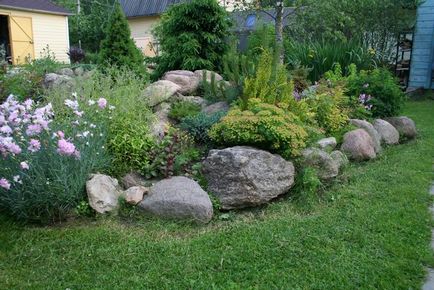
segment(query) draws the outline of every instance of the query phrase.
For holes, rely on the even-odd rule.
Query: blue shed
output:
[[[434,75],[432,71],[433,70],[434,54],[434,0],[425,0],[419,7],[417,13],[417,20],[413,43],[413,48],[410,73],[409,86],[411,88],[434,88],[434,84],[433,79]]]

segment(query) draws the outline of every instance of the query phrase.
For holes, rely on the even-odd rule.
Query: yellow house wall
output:
[[[152,33],[152,30],[158,23],[161,17],[157,16],[146,16],[144,17],[132,18],[128,19],[132,37],[136,43],[136,44],[142,51],[146,56],[155,56],[155,50],[151,48],[154,40]]]
[[[68,63],[70,62],[67,52],[69,51],[69,35],[68,20],[67,16],[47,14],[43,13],[31,12],[15,10],[8,10],[0,8],[0,14],[7,15],[11,15],[27,17],[31,17],[32,19],[35,58],[40,58],[43,51],[48,45],[51,52],[53,52],[57,61]]]

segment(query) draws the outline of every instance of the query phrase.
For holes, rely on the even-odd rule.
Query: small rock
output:
[[[402,136],[408,139],[413,139],[417,137],[417,131],[415,123],[413,120],[407,117],[403,116],[399,117],[386,118],[386,121],[393,125]]]
[[[207,104],[207,102],[204,98],[196,96],[183,96],[181,95],[176,99],[182,102],[188,102],[199,105],[202,109],[206,108]]]
[[[204,79],[204,75],[205,73],[205,78],[207,83],[211,83],[212,77],[214,74],[215,81],[216,83],[222,81],[223,81],[223,77],[217,73],[207,70],[196,70],[194,73],[198,78],[201,83]]]
[[[393,125],[386,121],[381,119],[376,119],[373,124],[374,127],[377,131],[381,137],[382,142],[388,145],[394,145],[399,143],[399,133]]]
[[[91,179],[86,182],[86,188],[90,206],[97,212],[102,214],[108,212],[115,211],[118,207],[118,200],[121,195],[118,184],[117,180],[106,175],[99,174],[91,175]]]
[[[349,163],[348,157],[342,152],[338,150],[334,150],[336,151],[331,152],[330,157],[335,161],[338,166],[339,170],[340,169],[348,165]]]
[[[156,112],[155,113],[155,121],[151,124],[150,129],[150,131],[151,135],[158,139],[162,139],[164,137],[167,130],[170,125],[169,116],[171,105],[168,103],[162,103],[155,107]]]
[[[227,102],[223,101],[209,105],[202,110],[202,112],[208,115],[210,115],[214,114],[218,112],[224,111],[225,112],[229,111],[229,105]]]
[[[174,177],[160,181],[150,188],[149,193],[142,201],[139,206],[147,212],[151,213],[160,217],[175,219],[190,220],[203,223],[207,223],[212,219],[213,213],[213,209],[211,201],[207,193],[195,181],[185,177],[180,176],[178,177]]]
[[[79,77],[80,77],[81,75],[82,77],[85,72],[83,68],[82,67],[78,67],[74,69],[74,74]]]
[[[134,172],[131,172],[127,174],[122,178],[122,184],[125,189],[129,189],[130,187],[145,186],[146,182],[145,178],[138,173]]]
[[[318,145],[320,149],[327,151],[332,151],[336,148],[337,144],[337,142],[336,138],[332,137],[328,138],[325,138],[318,141],[317,144]]]
[[[59,70],[58,73],[58,74],[71,77],[75,76],[74,71],[70,68],[63,68]]]
[[[374,143],[374,148],[376,153],[380,153],[381,151],[381,137],[377,131],[373,126],[372,124],[365,120],[351,119],[350,122],[353,125],[361,129],[364,129],[371,137]]]
[[[141,186],[134,186],[132,187],[131,187],[124,192],[125,199],[127,203],[132,205],[136,205],[143,200],[144,195],[148,193],[149,192],[149,188]]]
[[[44,76],[44,87],[48,89],[61,86],[71,86],[72,84],[72,78],[68,76],[55,74],[56,73],[50,73]]]
[[[329,180],[335,177],[339,174],[339,168],[338,163],[333,160],[333,159],[328,153],[317,148],[309,148],[302,151],[303,163],[308,166],[317,169],[318,177],[322,180]]]
[[[376,154],[375,150],[374,143],[370,135],[363,129],[356,129],[345,134],[343,143],[341,147],[341,151],[342,151],[346,154],[352,159],[356,161],[361,161],[370,160],[376,158]]]
[[[174,95],[181,90],[180,86],[170,81],[166,80],[160,80],[149,85],[145,90],[143,94],[149,106],[153,107],[157,105],[170,99]]]
[[[249,147],[238,146],[221,150],[211,150],[207,158],[203,163],[203,173],[208,182],[208,190],[216,195],[220,201],[221,209],[233,209],[249,207],[261,205],[266,203],[280,195],[288,192],[294,183],[295,170],[293,164],[280,156],[272,154],[268,152]]]
[[[196,74],[190,71],[184,70],[174,70],[176,71],[172,71],[166,72],[162,78],[162,80],[165,80],[170,81],[180,86],[180,88],[178,92],[182,94],[191,94],[197,91],[199,86],[199,79],[196,75]]]

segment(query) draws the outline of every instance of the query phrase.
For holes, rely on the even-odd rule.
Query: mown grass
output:
[[[432,201],[427,191],[433,178],[432,165],[434,154],[434,101],[408,103],[406,114],[414,118],[422,135],[417,141],[386,149],[380,158],[372,162],[350,166],[340,180],[325,192],[323,200],[307,212],[285,198],[261,209],[234,214],[229,222],[217,219],[205,227],[144,218],[132,223],[118,218],[102,218],[92,221],[79,221],[65,225],[44,228],[18,225],[3,217],[0,222],[0,289],[270,289],[419,289],[425,278],[425,266],[434,264],[430,243],[432,222],[428,207]]]

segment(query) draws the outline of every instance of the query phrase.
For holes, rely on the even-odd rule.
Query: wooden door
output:
[[[24,64],[28,60],[34,60],[34,44],[33,35],[32,18],[28,17],[18,16],[14,16],[10,15],[9,18],[10,38],[11,42],[12,58],[13,64]]]

